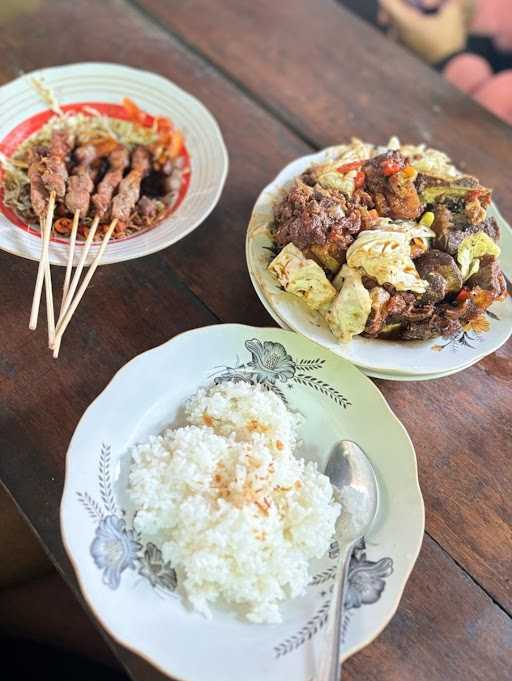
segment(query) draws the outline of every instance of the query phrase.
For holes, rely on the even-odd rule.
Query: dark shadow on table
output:
[[[130,681],[126,675],[82,657],[33,642],[16,639],[0,639],[0,658],[2,662],[2,681]]]

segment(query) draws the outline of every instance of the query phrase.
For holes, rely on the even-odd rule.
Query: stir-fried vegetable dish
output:
[[[460,173],[444,153],[424,146],[402,145],[393,137],[385,148],[357,141],[337,148],[336,157],[308,168],[275,204],[271,231],[277,254],[269,264],[269,269],[284,290],[302,299],[304,304],[323,315],[334,336],[345,343],[360,334],[367,337],[418,340],[454,336],[470,323],[483,329],[488,325],[484,315],[491,304],[507,297],[506,281],[499,265],[499,228],[494,218],[486,216],[492,193],[474,177]]]

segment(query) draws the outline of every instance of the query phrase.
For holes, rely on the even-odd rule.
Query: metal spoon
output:
[[[336,573],[327,629],[328,643],[325,652],[326,658],[323,673],[318,677],[318,681],[340,681],[340,657],[341,635],[348,568],[354,547],[368,531],[377,513],[378,505],[378,486],[374,470],[368,458],[359,446],[352,441],[344,440],[336,445],[330,455],[325,471],[334,489],[334,495],[342,500],[350,498],[357,507],[357,518],[352,518],[348,512],[342,512],[336,526],[336,532],[340,553]]]

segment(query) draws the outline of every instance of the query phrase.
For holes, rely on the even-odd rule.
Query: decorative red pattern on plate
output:
[[[52,110],[45,110],[23,121],[6,135],[0,142],[0,151],[8,157],[12,156],[21,144],[45,125],[51,117],[55,115]],[[191,176],[190,157],[184,141],[180,157],[185,159],[184,168],[189,170],[183,176],[179,192],[174,204],[163,213],[157,223],[128,236],[114,239],[110,244],[109,248],[117,243],[124,242],[139,236],[158,225],[161,221],[176,211],[183,201],[189,188]],[[93,109],[106,116],[122,120],[130,120],[128,113],[122,105],[99,102],[81,102],[60,106],[64,112],[80,112],[86,115],[93,115],[88,109]],[[39,237],[41,231],[27,224],[10,208],[3,203],[3,188],[0,187],[0,210],[8,219],[12,223],[24,231]],[[155,119],[151,114],[145,113],[144,127],[151,127]],[[60,238],[52,237],[51,242],[67,244],[69,240]],[[77,246],[83,245],[84,241],[77,240]],[[0,182],[2,178],[3,172],[0,165]]]

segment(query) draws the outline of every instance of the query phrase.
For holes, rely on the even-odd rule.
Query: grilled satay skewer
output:
[[[119,190],[112,202],[111,214],[113,219],[104,237],[98,253],[90,267],[74,299],[67,302],[64,315],[57,326],[53,357],[58,357],[61,339],[93,276],[118,221],[127,221],[140,195],[140,184],[143,177],[150,169],[150,153],[143,147],[139,146],[134,151],[131,158],[132,168],[126,177],[119,181]],[[102,193],[98,192],[93,198],[93,203],[103,209],[103,215],[106,211],[105,203],[99,203],[97,196],[105,196],[107,192],[106,185],[111,186],[112,182],[106,183]],[[127,160],[127,156],[119,154],[111,160],[111,164]],[[111,172],[119,174],[110,176],[115,180],[123,175],[116,169]],[[105,180],[110,173],[106,173]],[[110,156],[116,153],[112,152]]]
[[[51,226],[55,205],[55,192],[49,193],[42,178],[44,170],[43,159],[46,149],[36,149],[33,153],[29,163],[28,174],[30,182],[31,201],[33,209],[39,219],[41,231],[41,252],[33,298],[29,326],[30,330],[35,330],[37,325],[43,282],[45,280],[49,344],[53,342],[54,328],[53,303],[51,292],[51,275],[49,265],[47,261]]]
[[[129,163],[129,153],[126,147],[121,146],[112,151],[109,155],[108,159],[109,163],[109,170],[98,185],[96,194],[91,198],[97,213],[102,217],[106,216],[111,205],[112,197],[122,180],[124,171]]]
[[[75,150],[74,154],[79,163],[75,168],[72,175],[68,179],[66,196],[65,197],[65,204],[68,210],[73,213],[73,220],[70,238],[69,250],[63,289],[59,321],[62,314],[63,307],[69,288],[70,280],[78,227],[80,217],[85,218],[89,209],[91,194],[94,188],[90,165],[96,159],[97,153],[96,149],[92,144],[87,144],[79,147]]]
[[[54,345],[54,358],[58,357],[63,331],[59,335],[58,330],[63,326],[67,311],[71,305],[94,237],[100,220],[108,214],[113,194],[123,178],[123,173],[129,162],[129,152],[125,147],[120,146],[109,153],[109,170],[98,185],[96,193],[91,197],[96,210],[95,216],[82,251],[81,256],[74,275],[62,304],[57,327],[57,335]],[[69,323],[70,316],[64,327]],[[116,219],[114,226],[118,223]],[[76,309],[76,304],[73,309]]]
[[[36,328],[39,309],[43,278],[44,277],[46,297],[49,341],[49,346],[53,346],[55,327],[50,265],[48,255],[54,210],[56,197],[63,198],[65,193],[67,174],[66,160],[73,146],[73,137],[66,130],[53,130],[49,150],[47,154],[36,152],[29,168],[29,176],[31,184],[31,199],[34,210],[40,219],[43,231],[42,248],[29,325],[32,330]]]
[[[118,194],[114,198],[112,204],[112,216],[123,222],[127,222],[139,198],[142,178],[149,172],[151,165],[151,156],[149,151],[143,146],[137,146],[133,152],[131,158],[131,167],[130,171],[124,179],[120,182]]]
[[[93,195],[91,200],[95,207],[95,216],[82,251],[80,259],[62,305],[59,320],[60,322],[67,309],[76,290],[94,237],[100,220],[105,217],[109,209],[111,200],[113,193],[121,181],[124,170],[128,164],[129,158],[128,150],[124,147],[119,147],[110,153],[108,159],[109,159],[110,169],[98,185],[96,193]]]

